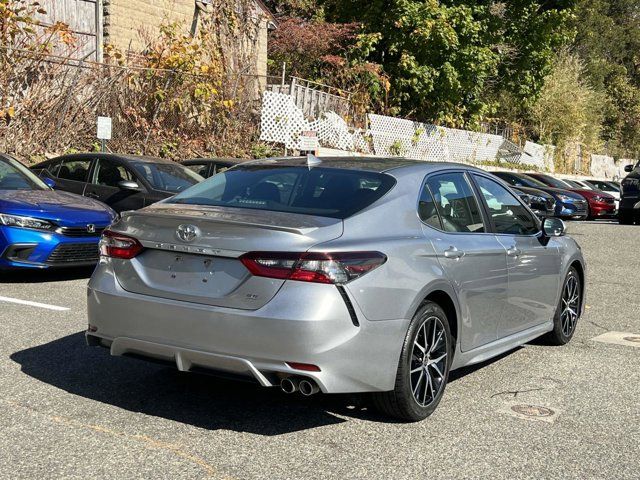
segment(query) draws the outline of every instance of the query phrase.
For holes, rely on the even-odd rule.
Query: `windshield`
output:
[[[575,181],[569,180],[564,180],[563,182],[568,184],[569,186],[574,188],[591,190],[592,188],[581,184]]]
[[[49,190],[49,187],[45,184],[41,180],[18,161],[6,155],[0,156],[0,190]]]
[[[133,162],[132,165],[135,170],[152,185],[154,189],[175,193],[185,190],[191,186],[201,182],[204,178],[191,170],[180,165],[169,163],[161,163]]]
[[[396,184],[393,177],[380,173],[328,168],[286,167],[255,165],[237,167],[216,175],[196,186],[171,198],[167,203],[175,203],[255,209],[313,215],[344,219],[365,208],[380,198]]]
[[[550,176],[544,175],[540,175],[540,177],[544,179],[544,182],[553,187],[562,189],[573,188],[575,188],[565,182],[559,179]]]
[[[524,185],[530,187],[534,188],[541,187],[547,188],[549,186],[534,178],[524,174],[517,176],[517,178],[521,180]]]

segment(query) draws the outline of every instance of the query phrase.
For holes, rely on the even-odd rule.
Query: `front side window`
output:
[[[431,176],[427,181],[427,185],[431,193],[442,224],[442,230],[449,232],[464,232],[481,233],[486,231],[476,199],[464,174],[455,172]]]
[[[384,173],[319,167],[312,168],[295,166],[248,165],[236,167],[218,174],[174,197],[167,202],[199,205],[257,209],[271,211],[296,213],[344,219],[365,208],[380,198],[396,184],[394,178]]]
[[[125,167],[104,159],[100,159],[98,162],[97,167],[94,173],[92,183],[103,186],[114,187],[118,187],[118,184],[123,181],[136,181],[136,180],[132,173]]]
[[[538,225],[531,214],[513,194],[496,182],[483,176],[473,176],[488,207],[491,218],[495,226],[496,233],[520,235],[531,235],[536,234],[539,230]]]
[[[82,182],[86,181],[91,162],[90,158],[80,160],[69,160],[63,161],[62,165],[61,165],[57,176],[61,179]]]

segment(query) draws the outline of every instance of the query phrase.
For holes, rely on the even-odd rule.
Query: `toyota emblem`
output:
[[[183,224],[178,226],[176,233],[177,237],[181,240],[185,242],[191,242],[196,239],[199,234],[199,230],[196,226],[187,224]]]

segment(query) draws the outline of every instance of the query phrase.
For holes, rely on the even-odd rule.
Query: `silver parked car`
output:
[[[211,371],[253,378],[264,387],[279,386],[286,392],[316,393],[372,392],[375,405],[387,414],[413,422],[428,417],[441,400],[450,370],[489,359],[544,334],[550,343],[562,345],[571,339],[584,306],[585,265],[579,245],[564,233],[564,223],[552,217],[542,223],[500,179],[470,166],[394,159],[309,157],[262,160],[238,165],[164,201],[136,212],[128,212],[103,235],[100,262],[88,285],[88,344],[109,347],[112,355],[132,355],[173,363],[180,371]]]

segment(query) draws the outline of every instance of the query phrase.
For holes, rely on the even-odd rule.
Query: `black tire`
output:
[[[417,312],[411,322],[404,340],[397,371],[394,390],[387,392],[374,393],[372,399],[374,406],[381,412],[387,415],[403,421],[412,422],[420,421],[431,415],[438,405],[444,393],[449,374],[453,349],[449,322],[443,309],[437,304],[433,302],[426,302]],[[425,335],[422,325],[434,325],[441,341],[431,341],[431,350],[427,350],[426,355],[427,360],[417,358],[414,354],[416,339],[432,336],[431,332]],[[422,379],[424,375],[422,371],[415,373],[412,377],[411,368],[416,363],[429,372],[433,372],[434,376],[431,383],[431,390],[428,390],[427,376],[424,377],[424,390],[423,403],[429,394],[430,401],[424,405],[419,403],[414,394],[412,387],[412,382],[418,386],[418,397],[421,393],[421,380],[416,380],[416,376]],[[429,370],[429,366],[424,366],[424,362],[428,360],[433,349],[434,358],[440,358],[444,352],[446,355],[440,363],[435,364],[442,373],[441,382],[437,381],[437,370]],[[438,389],[436,393],[433,389],[433,385]],[[444,347],[440,344],[444,340]]]
[[[550,345],[556,345],[560,346],[568,343],[574,335],[579,318],[582,305],[582,284],[576,269],[571,266],[563,283],[560,299],[554,317],[554,327],[552,331],[543,336],[543,340]],[[565,293],[570,282],[575,282],[576,288],[577,301],[574,306],[575,315],[575,319],[569,319],[563,315],[565,308]],[[571,328],[567,329],[567,322],[572,322]]]
[[[630,225],[634,223],[634,216],[626,213],[619,212],[618,216],[619,224],[626,225]]]

